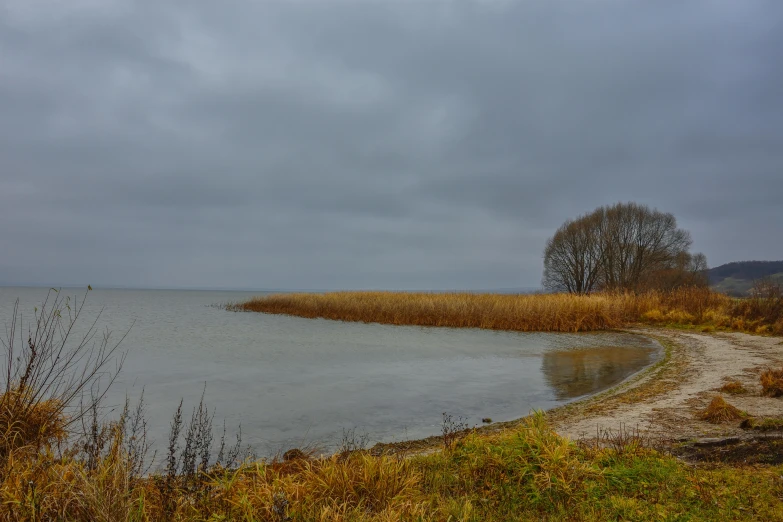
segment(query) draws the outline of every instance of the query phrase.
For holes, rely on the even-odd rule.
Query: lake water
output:
[[[243,299],[260,294],[243,292],[97,289],[89,293],[83,317],[90,320],[103,308],[98,326],[120,335],[133,325],[121,348],[128,352],[122,373],[109,394],[107,403],[118,409],[127,393],[134,400],[144,388],[150,432],[158,447],[165,446],[170,420],[182,397],[186,414],[197,404],[206,382],[206,403],[216,410],[215,424],[220,426],[225,418],[229,433],[241,423],[244,442],[254,446],[259,456],[306,445],[332,448],[346,428],[369,434],[371,441],[389,442],[440,434],[443,411],[464,418],[469,425],[478,424],[484,416],[499,422],[524,416],[533,408],[550,408],[610,387],[657,360],[662,350],[658,342],[636,335],[616,333],[576,334],[517,333],[464,329],[406,327],[336,322],[252,313],[231,313],[213,305]],[[0,288],[0,321],[9,325],[14,301],[20,298],[20,308],[29,318],[48,290],[35,288]],[[69,295],[83,295],[83,291],[63,289]]]

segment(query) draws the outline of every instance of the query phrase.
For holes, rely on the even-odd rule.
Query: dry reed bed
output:
[[[744,330],[783,330],[783,317],[776,317],[777,324],[752,315],[752,308],[740,313],[736,300],[707,289],[685,288],[669,292],[625,293],[602,293],[587,295],[549,294],[515,295],[456,293],[346,292],[274,294],[227,306],[231,310],[293,315],[300,317],[398,325],[470,327],[498,330],[559,332],[574,332],[615,329],[637,322],[692,325],[699,324]]]

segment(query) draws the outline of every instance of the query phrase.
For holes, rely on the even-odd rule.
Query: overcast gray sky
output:
[[[0,283],[78,284],[168,287],[483,289],[536,286],[540,283],[544,242],[564,220],[605,204],[632,200],[674,213],[713,267],[734,260],[783,258],[783,2],[743,0],[686,1],[535,0],[317,0],[182,0],[0,0]]]

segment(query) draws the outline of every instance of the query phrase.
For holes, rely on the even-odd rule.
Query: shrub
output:
[[[737,395],[746,393],[747,391],[741,382],[736,380],[730,380],[720,388],[721,392]]]
[[[17,388],[0,395],[0,458],[7,458],[13,451],[27,448],[34,452],[55,442],[64,440],[66,433],[65,428],[66,420],[62,413],[62,405],[55,399],[31,402],[25,391]]]
[[[725,313],[725,310],[719,309],[710,308],[705,311],[702,317],[703,321],[714,325],[718,327],[727,327],[731,325],[731,317]]]
[[[3,343],[6,366],[4,374],[0,375],[0,448],[0,460],[6,460],[12,451],[24,447],[40,448],[65,438],[69,428],[82,420],[88,412],[94,411],[121,368],[125,356],[116,351],[124,336],[113,344],[108,331],[96,340],[96,320],[76,339],[71,334],[79,321],[87,295],[79,302],[72,305],[70,298],[61,296],[57,290],[49,291],[40,309],[36,308],[33,320],[28,324],[23,324],[19,308],[19,300],[15,303],[6,339]],[[109,362],[116,362],[115,371],[105,371]],[[91,399],[86,401],[81,400],[88,391]]]
[[[762,394],[767,396],[778,397],[783,395],[783,368],[778,370],[772,369],[768,369],[763,372],[760,377],[760,380],[762,388]]]
[[[774,431],[783,430],[783,419],[779,418],[768,418],[760,419],[748,418],[741,423],[740,427],[744,429],[763,431]]]
[[[661,310],[657,309],[653,309],[643,313],[641,318],[646,321],[653,322],[661,322],[665,321],[665,317]]]
[[[705,410],[700,414],[700,418],[709,422],[716,424],[740,419],[748,415],[728,403],[720,396],[715,396]]]

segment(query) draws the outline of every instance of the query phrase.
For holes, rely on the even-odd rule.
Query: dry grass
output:
[[[653,291],[639,294],[623,293],[598,293],[589,295],[549,294],[506,295],[500,294],[369,292],[350,292],[273,294],[226,306],[230,310],[292,315],[300,317],[398,325],[465,327],[518,331],[575,332],[614,329],[637,323],[699,328],[704,331],[723,329],[762,333],[783,334],[783,309],[759,300],[739,300],[702,288],[681,288],[668,292]]]
[[[767,396],[776,397],[783,396],[783,368],[779,369],[768,369],[763,372],[760,377],[760,380],[762,388],[762,394]]]
[[[31,402],[27,396],[26,390],[21,392],[18,388],[0,395],[0,459],[4,459],[14,451],[18,452],[25,449],[35,453],[41,448],[56,442],[64,440],[66,436],[65,423],[61,414],[62,409],[60,403],[54,399],[35,402]]]
[[[728,380],[718,391],[734,395],[739,395],[747,393],[746,389],[740,381],[734,380]]]
[[[778,497],[777,470],[730,468],[704,470],[691,467],[651,449],[638,435],[628,431],[607,437],[604,444],[578,445],[556,434],[538,413],[527,420],[520,428],[488,436],[468,435],[451,450],[413,458],[374,456],[359,452],[347,456],[270,462],[248,462],[233,469],[213,467],[201,474],[196,482],[177,479],[167,492],[161,476],[134,478],[119,432],[95,469],[76,458],[43,449],[36,457],[11,455],[3,467],[0,484],[0,520],[145,521],[245,520],[250,521],[315,521],[560,520],[646,520],[660,517],[662,513],[676,513],[681,520],[735,520],[739,509],[754,511],[763,520],[781,519],[783,504]]]
[[[600,297],[572,296],[529,296],[474,294],[462,293],[454,294],[373,292],[338,292],[325,294],[282,294],[259,298],[235,306],[236,309],[269,313],[295,315],[303,317],[402,325],[472,327],[501,330],[532,331],[577,331],[615,328],[621,324],[625,306],[619,300]]]
[[[699,416],[702,419],[715,424],[738,420],[747,416],[747,414],[726,402],[721,396],[715,396],[707,407]]]
[[[783,418],[764,418],[760,419],[752,418],[748,418],[743,421],[740,426],[741,428],[745,429],[761,431],[778,431],[783,430]]]
[[[704,324],[712,322],[721,327],[729,327],[730,321],[724,312],[731,306],[732,300],[724,295],[697,288],[684,288],[670,292],[650,292],[642,294],[610,293],[583,295],[557,294],[514,295],[457,293],[338,292],[318,294],[308,293],[278,294],[255,298],[247,302],[228,305],[231,310],[293,315],[301,317],[399,325],[470,327],[500,330],[573,332],[614,329],[638,322],[689,325]]]

